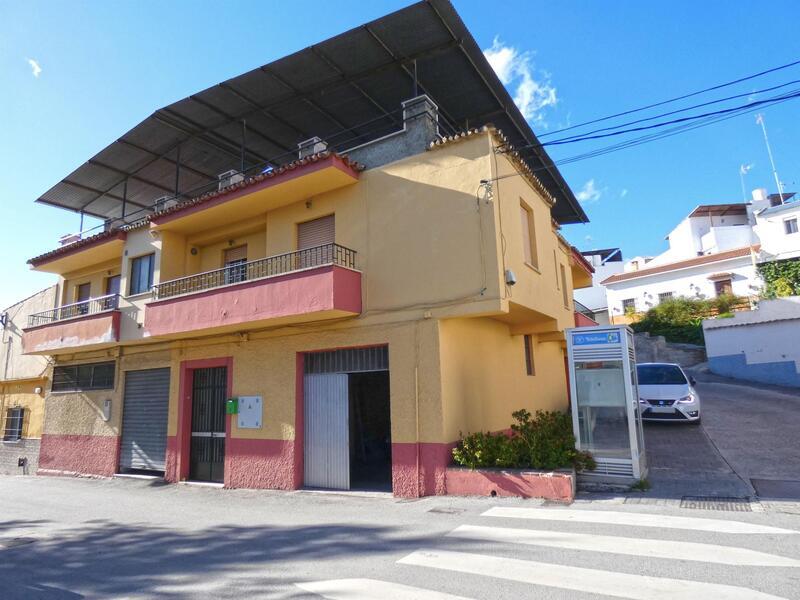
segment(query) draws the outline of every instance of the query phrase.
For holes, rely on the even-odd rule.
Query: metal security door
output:
[[[126,371],[125,377],[122,431],[120,450],[120,468],[165,471],[165,463],[170,379],[170,368]]]
[[[193,370],[192,404],[192,426],[190,470],[190,479],[201,481],[224,482],[225,430],[225,407],[227,387],[227,367],[215,367]]]
[[[339,489],[350,489],[349,406],[348,375],[340,373],[328,373],[326,374],[305,374],[304,380],[304,481],[306,486]]]

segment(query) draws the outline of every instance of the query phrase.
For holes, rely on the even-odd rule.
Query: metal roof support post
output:
[[[175,179],[175,192],[174,194],[176,199],[178,199],[179,193],[179,183],[180,171],[181,149],[181,145],[178,145],[176,150]]]
[[[241,150],[241,167],[240,172],[244,175],[245,169],[245,157],[246,135],[246,120],[242,119],[242,127]]]
[[[84,223],[84,213],[82,209],[80,212],[79,238],[82,238],[82,235]]]
[[[418,88],[417,62],[415,58],[413,61],[413,97],[417,97],[419,95]]]
[[[128,178],[125,178],[123,185],[123,193],[121,211],[121,218],[124,224],[124,219],[126,215],[127,193],[128,182]]]

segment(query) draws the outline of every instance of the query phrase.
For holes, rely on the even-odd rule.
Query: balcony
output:
[[[29,315],[28,325],[23,331],[22,342],[24,354],[53,354],[106,347],[115,343],[119,340],[120,313],[118,309],[119,305],[119,294],[113,294],[62,306],[42,312]]]
[[[250,329],[355,316],[361,313],[361,274],[356,269],[356,252],[335,243],[255,260],[160,283],[154,287],[154,300],[145,307],[145,335],[153,337],[186,337],[199,333],[226,333]]]

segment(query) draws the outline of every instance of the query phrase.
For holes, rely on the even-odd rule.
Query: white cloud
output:
[[[581,202],[588,203],[592,203],[598,201],[602,195],[602,190],[597,188],[594,179],[589,179],[583,186],[580,191],[576,194],[576,198]]]
[[[630,191],[626,188],[623,188],[620,193],[620,198],[624,198],[628,195],[628,191]]]
[[[546,127],[543,112],[545,108],[554,106],[558,103],[557,90],[551,83],[551,78],[548,73],[542,72],[539,77],[535,76],[532,54],[528,52],[521,52],[516,48],[504,45],[496,36],[490,49],[483,50],[485,56],[503,84],[507,86],[515,86],[513,93],[514,101],[526,119]]]
[[[36,78],[38,78],[42,71],[42,69],[37,60],[30,58],[26,59],[32,70],[32,75]]]

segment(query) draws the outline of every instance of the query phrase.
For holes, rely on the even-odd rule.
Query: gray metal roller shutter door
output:
[[[127,371],[125,375],[122,433],[120,456],[120,469],[128,469],[165,470],[165,462],[170,376],[170,368],[135,371]]]
[[[347,374],[306,374],[304,378],[304,482],[306,486],[336,489],[350,489],[349,456],[349,409],[348,378]]]

